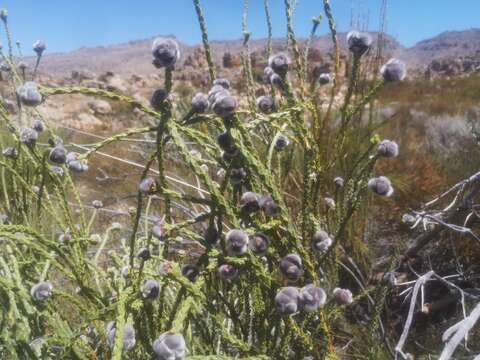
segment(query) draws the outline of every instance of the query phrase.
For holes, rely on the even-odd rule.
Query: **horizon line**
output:
[[[131,43],[136,43],[150,40],[158,37],[173,38],[178,41],[182,46],[191,47],[203,46],[201,41],[190,43],[179,38],[174,34],[158,34],[156,35],[120,42],[108,43],[103,45],[89,46],[82,46],[75,49],[63,51],[57,51],[49,53],[47,51],[43,56],[66,54],[87,49],[98,49],[123,45]],[[444,30],[431,37],[420,40],[411,46],[406,46],[392,34],[386,32],[384,33],[394,40],[404,49],[410,49],[425,41],[433,39],[445,33],[459,33],[469,31],[480,31],[480,27],[470,27],[459,30]],[[242,37],[237,38],[213,39],[208,40],[210,43],[233,42],[239,41],[244,42]],[[269,37],[251,37],[249,41],[258,41],[267,40]],[[315,38],[317,39],[330,36],[328,31],[322,34],[318,34]],[[286,39],[286,37],[280,37],[276,36],[272,37],[272,41]],[[297,37],[298,40],[303,41],[309,40],[307,37]],[[374,34],[378,34],[380,31],[366,31],[367,33]],[[337,34],[345,34],[349,31],[338,31]],[[33,55],[23,56],[26,58],[34,57]]]

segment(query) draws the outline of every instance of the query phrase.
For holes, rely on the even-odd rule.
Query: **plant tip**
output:
[[[48,300],[52,295],[53,293],[53,287],[51,283],[49,282],[41,281],[33,286],[30,291],[31,295],[35,300],[42,301]]]
[[[367,52],[370,48],[372,44],[372,37],[367,33],[351,30],[347,35],[347,42],[349,50],[356,56],[361,56]]]
[[[335,288],[333,291],[333,296],[336,302],[341,305],[347,305],[352,303],[353,301],[353,297],[352,293],[349,289]]]
[[[293,314],[298,311],[300,298],[300,294],[299,290],[295,287],[285,287],[280,289],[275,298],[275,306],[277,311],[281,314],[285,315],[289,315]]]
[[[155,353],[157,360],[180,360],[184,358],[186,353],[186,344],[184,338],[181,334],[170,332],[165,332],[158,337],[152,344],[153,352]]]
[[[402,61],[398,59],[392,58],[387,63],[382,66],[381,71],[383,78],[386,82],[392,82],[403,81],[407,74],[406,64]]]
[[[175,40],[168,38],[157,38],[153,41],[152,48],[152,54],[154,58],[153,63],[155,67],[160,68],[165,67],[170,68],[174,66],[180,57],[180,52],[178,44]]]
[[[368,181],[368,187],[371,191],[380,196],[390,197],[393,194],[394,190],[389,179],[383,176],[373,178]]]
[[[248,242],[248,235],[241,230],[235,229],[229,231],[226,235],[227,250],[229,254],[237,256],[245,254],[247,250]]]

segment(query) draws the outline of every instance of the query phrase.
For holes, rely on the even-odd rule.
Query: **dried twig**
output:
[[[451,327],[445,331],[442,337],[443,342],[448,341],[443,350],[440,356],[439,360],[446,360],[450,359],[458,345],[476,323],[480,317],[480,304],[479,302],[472,311],[469,316]]]
[[[434,271],[430,271],[418,278],[415,284],[412,295],[410,303],[409,311],[407,317],[401,336],[395,348],[395,353],[396,360],[399,353],[404,359],[408,359],[405,353],[404,355],[403,348],[405,343],[407,339],[410,328],[412,324],[413,317],[419,289],[434,275]]]

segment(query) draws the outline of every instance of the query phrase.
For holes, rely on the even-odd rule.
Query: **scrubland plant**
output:
[[[158,38],[152,44],[152,69],[164,72],[164,84],[152,94],[151,106],[144,105],[127,96],[105,90],[80,87],[47,87],[34,81],[46,45],[40,41],[33,46],[38,59],[32,72],[10,51],[2,54],[8,81],[18,101],[19,113],[12,117],[1,103],[0,118],[5,135],[3,156],[0,160],[3,222],[0,226],[1,255],[0,260],[0,356],[5,359],[215,359],[238,358],[261,359],[339,359],[348,355],[357,359],[356,345],[371,345],[364,358],[385,359],[391,355],[381,316],[386,284],[367,287],[363,275],[370,263],[359,241],[370,200],[379,201],[395,192],[391,182],[376,166],[378,162],[391,161],[399,152],[396,142],[380,139],[362,118],[380,88],[388,83],[405,79],[406,69],[402,62],[392,59],[381,68],[381,79],[361,78],[360,71],[373,44],[370,35],[353,31],[346,37],[353,64],[343,87],[340,72],[340,50],[329,0],[323,0],[325,15],[331,31],[334,51],[334,72],[315,78],[307,71],[308,48],[302,48],[294,35],[292,2],[285,0],[289,42],[282,53],[274,53],[269,41],[264,83],[256,83],[252,77],[245,0],[243,70],[246,93],[232,94],[229,82],[217,75],[200,1],[194,0],[209,70],[209,89],[202,89],[192,98],[190,111],[182,112],[171,97],[174,75],[182,56],[176,41]],[[156,141],[138,180],[136,207],[130,211],[131,221],[107,226],[99,237],[92,234],[101,202],[87,208],[76,184],[96,152],[119,140],[149,133]],[[83,94],[123,103],[148,115],[148,123],[108,137],[82,153],[76,153],[55,134],[55,126],[35,108],[61,94]],[[171,256],[169,248],[181,239],[188,239],[202,250],[195,256],[180,258]],[[360,304],[366,314],[360,322],[352,310]],[[314,17],[312,39],[322,18]],[[364,95],[359,92],[360,81],[370,87]],[[183,179],[166,175],[171,166]],[[115,250],[105,251],[107,243],[116,242]],[[342,105],[334,102],[343,88]],[[271,22],[265,0],[268,27]]]

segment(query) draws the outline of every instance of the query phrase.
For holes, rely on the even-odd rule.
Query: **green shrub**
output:
[[[285,0],[289,42],[281,61],[272,60],[274,84],[255,82],[251,64],[248,30],[244,22],[243,85],[245,92],[233,95],[219,84],[208,96],[213,113],[199,114],[174,105],[169,96],[179,50],[173,40],[156,39],[153,51],[155,65],[165,71],[165,82],[152,107],[147,107],[126,96],[108,91],[81,87],[31,88],[35,102],[22,95],[21,117],[11,117],[2,104],[0,114],[3,130],[9,132],[4,141],[18,150],[18,156],[1,158],[2,210],[7,216],[0,228],[2,251],[0,259],[0,297],[3,304],[0,353],[4,359],[106,359],[164,357],[170,352],[182,357],[184,338],[190,359],[221,359],[230,357],[256,359],[316,358],[339,359],[345,351],[340,349],[360,326],[366,334],[352,339],[357,345],[371,344],[370,358],[384,359],[387,350],[380,341],[379,310],[383,305],[384,284],[365,290],[361,281],[348,275],[357,271],[346,260],[368,263],[355,239],[363,233],[359,225],[368,215],[369,180],[377,176],[376,163],[387,161],[376,152],[380,139],[360,120],[384,83],[383,79],[360,79],[364,49],[354,54],[343,105],[337,107],[333,101],[340,87],[340,56],[329,1],[323,1],[335,47],[335,72],[332,83],[312,81],[307,75],[304,52],[300,50],[291,25],[293,15],[290,2]],[[36,143],[24,132],[40,114],[35,107],[41,94],[42,101],[52,101],[59,94],[82,94],[120,103],[122,112],[135,109],[144,113],[152,124],[111,135],[80,154],[69,153],[54,166],[48,159],[53,146],[61,147],[54,128],[48,126]],[[149,134],[155,141],[137,181],[136,207],[130,210],[130,220],[101,227],[97,220],[102,204],[87,208],[76,184],[92,170],[88,160],[104,148],[141,134]],[[358,304],[365,303],[371,294],[376,295],[376,313],[364,326],[344,316]],[[217,78],[200,3],[194,0],[202,31],[211,84]],[[255,95],[259,88],[273,97],[275,111],[258,111]],[[13,55],[1,54],[11,68],[10,81],[15,88],[23,86],[25,73],[19,75]],[[171,251],[187,238],[200,253],[181,257]],[[216,141],[220,133],[230,134],[232,143],[226,147]],[[372,85],[360,96],[359,84]],[[312,38],[320,19],[314,18]],[[323,229],[321,246],[315,241]],[[354,299],[341,300],[349,294],[351,288]],[[181,84],[184,94],[194,92]]]

